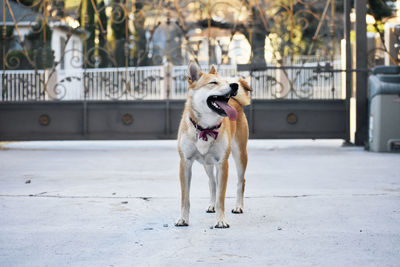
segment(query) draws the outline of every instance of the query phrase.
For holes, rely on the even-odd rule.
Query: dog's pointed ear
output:
[[[191,83],[195,82],[199,79],[202,74],[202,73],[198,65],[194,62],[190,62],[189,65],[188,70],[189,74],[188,79],[189,77],[189,83]]]
[[[239,81],[239,82],[243,88],[247,91],[252,91],[252,89],[244,79],[240,78]]]
[[[209,72],[209,74],[217,74],[217,72],[216,68],[214,64],[213,63]]]

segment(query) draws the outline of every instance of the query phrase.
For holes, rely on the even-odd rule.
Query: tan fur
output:
[[[240,79],[237,82],[239,86],[237,95],[231,98],[228,103],[232,107],[237,111],[237,119],[231,122],[228,117],[223,117],[221,126],[218,130],[218,138],[208,145],[212,147],[216,146],[223,149],[222,158],[217,160],[216,166],[220,166],[220,181],[216,189],[217,196],[215,209],[217,213],[217,227],[225,228],[230,226],[225,221],[225,198],[228,175],[228,159],[232,149],[233,141],[237,147],[236,153],[240,156],[238,161],[234,160],[238,166],[238,170],[242,170],[242,183],[238,184],[238,196],[237,207],[232,212],[237,213],[241,213],[243,209],[243,201],[244,185],[245,181],[243,176],[247,166],[247,142],[249,134],[248,129],[248,124],[242,106],[250,105],[250,97],[249,92],[252,90],[244,80]],[[191,174],[190,170],[193,160],[189,152],[185,153],[185,149],[191,151],[192,147],[196,149],[192,144],[196,144],[197,140],[197,136],[193,134],[196,131],[189,118],[199,123],[196,113],[193,109],[193,100],[191,90],[194,91],[210,87],[212,89],[210,82],[216,81],[220,84],[228,84],[223,78],[218,75],[215,66],[212,66],[209,73],[197,73],[190,64],[189,70],[195,74],[194,77],[189,77],[188,81],[189,85],[189,94],[184,109],[178,133],[178,149],[181,160],[180,163],[180,175],[182,208],[181,217],[176,226],[188,226],[189,196]],[[208,212],[213,212],[211,208]],[[206,158],[208,154],[204,156]]]
[[[227,184],[228,178],[228,170],[229,168],[228,159],[225,159],[222,165],[222,181],[220,187],[216,189],[219,190],[223,191],[221,192],[223,193],[219,194],[219,202],[221,206],[220,207],[223,212],[225,211],[225,197]]]
[[[251,101],[251,99],[249,93],[249,92],[253,90],[251,88],[248,84],[244,79],[240,79],[238,80],[239,84],[239,89],[237,95],[232,98],[236,99],[242,106],[245,106],[250,105]]]

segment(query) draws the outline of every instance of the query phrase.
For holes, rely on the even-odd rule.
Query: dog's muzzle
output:
[[[228,101],[232,96],[236,96],[238,91],[238,84],[236,83],[230,83],[229,86],[231,90],[229,92],[224,95],[213,95],[207,98],[207,104],[209,108],[221,116],[225,117],[228,116],[230,120],[234,121],[237,117],[237,111],[232,107],[228,105]]]
[[[236,83],[230,83],[229,85],[231,89],[231,91],[230,95],[232,96],[236,96],[238,91],[238,84]]]

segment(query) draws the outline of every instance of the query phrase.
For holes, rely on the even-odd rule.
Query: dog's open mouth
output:
[[[237,119],[237,111],[232,107],[228,105],[228,102],[232,94],[228,93],[224,95],[213,95],[207,98],[207,104],[210,109],[214,111],[218,114],[225,117],[228,116],[230,120],[234,121],[235,120]]]

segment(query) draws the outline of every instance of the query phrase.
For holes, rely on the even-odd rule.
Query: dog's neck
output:
[[[212,139],[216,140],[219,134],[218,129],[221,127],[222,121],[217,125],[211,128],[204,128],[197,124],[194,120],[190,118],[190,120],[194,127],[199,131],[199,136],[198,134],[199,139],[203,139],[202,140],[207,142],[209,139],[209,137],[214,138]]]
[[[222,123],[222,120],[220,116],[209,115],[207,114],[199,114],[195,111],[194,111],[189,115],[191,120],[193,121],[198,125],[205,129],[212,128]]]

